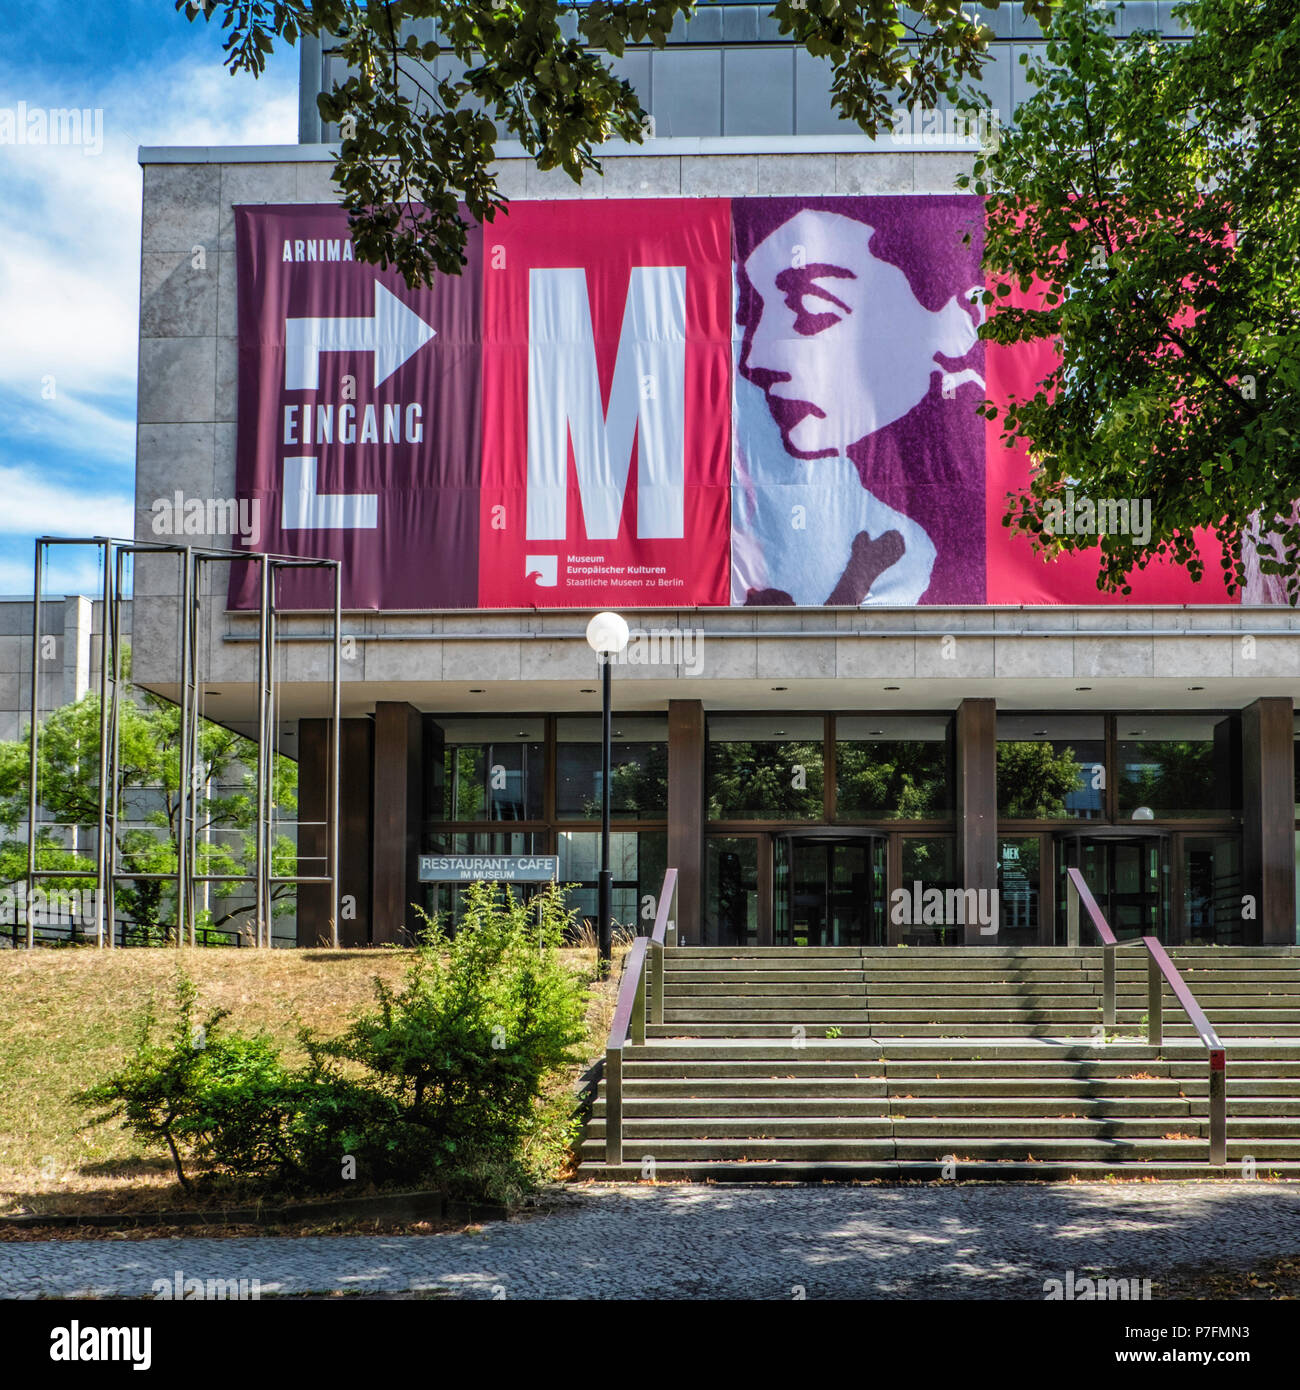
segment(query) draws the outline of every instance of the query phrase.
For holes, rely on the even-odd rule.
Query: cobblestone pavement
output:
[[[418,1236],[207,1238],[0,1243],[0,1296],[147,1295],[156,1279],[257,1279],[262,1295],[334,1290],[373,1293],[437,1290],[454,1297],[540,1299],[777,1299],[858,1298],[1040,1299],[1049,1277],[1159,1278],[1173,1265],[1206,1261],[1248,1262],[1300,1252],[1300,1185],[1240,1183],[1223,1184],[736,1187],[732,1186],[591,1187],[563,1190],[540,1215],[452,1234]]]

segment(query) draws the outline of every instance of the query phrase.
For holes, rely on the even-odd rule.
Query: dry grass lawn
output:
[[[133,1048],[142,1012],[152,997],[161,1015],[168,1017],[179,967],[198,985],[200,1017],[215,1008],[229,1009],[231,1027],[273,1035],[290,1060],[302,1058],[296,1034],[304,1026],[316,1033],[335,1033],[373,1002],[373,978],[396,983],[411,963],[409,954],[399,950],[134,949],[111,951],[76,948],[0,952],[0,1212],[185,1205],[169,1164],[143,1151],[116,1122],[92,1127],[72,1096],[110,1072]],[[615,985],[591,991],[589,1054],[601,1052],[612,1016]],[[592,951],[566,951],[576,968],[592,969]]]

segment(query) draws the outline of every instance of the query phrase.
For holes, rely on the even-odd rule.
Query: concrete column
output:
[[[410,942],[419,925],[411,906],[421,897],[418,876],[418,840],[421,816],[422,724],[420,712],[406,702],[378,702],[375,709],[373,775],[374,832],[373,837],[373,944]]]
[[[705,729],[703,703],[698,700],[670,700],[669,706],[668,753],[668,866],[678,868],[678,939],[689,945],[702,945],[703,837],[704,817]]]
[[[1287,697],[1267,697],[1257,700],[1242,711],[1242,787],[1243,799],[1242,892],[1254,896],[1256,919],[1244,921],[1244,939],[1251,944],[1289,945],[1295,942],[1296,920],[1294,840],[1294,741],[1292,700]]]
[[[94,604],[89,597],[75,596],[64,599],[62,648],[63,662],[63,685],[61,701],[56,698],[53,703],[71,704],[83,697],[90,690],[91,670],[91,646]]]
[[[956,810],[959,878],[964,889],[991,890],[997,887],[997,838],[995,701],[989,698],[965,699],[958,707],[956,721]],[[964,933],[964,945],[988,945],[997,943],[997,936],[981,936],[978,922],[967,920]]]

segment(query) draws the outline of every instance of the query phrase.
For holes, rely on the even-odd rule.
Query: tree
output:
[[[896,819],[942,818],[950,814],[952,805],[950,760],[946,742],[901,740],[880,743],[862,742],[841,742],[836,745],[837,818],[842,820],[883,816]]]
[[[121,873],[176,874],[181,811],[180,707],[144,692],[139,699],[125,698],[120,705],[117,855]],[[92,842],[98,825],[100,699],[93,693],[52,712],[39,726],[37,779],[38,801],[45,814],[37,835],[38,867],[94,872],[93,848],[89,854],[79,846]],[[255,744],[229,729],[201,719],[196,762],[198,791],[193,799],[197,842],[196,871],[201,874],[252,875],[255,856]],[[28,815],[31,726],[20,740],[0,744],[0,884],[13,885],[25,879],[27,842],[12,837]],[[161,941],[176,918],[175,879],[123,880],[117,890],[118,918],[133,922],[147,940]],[[236,883],[211,884],[213,905],[198,912],[198,927],[235,932],[254,909]],[[296,808],[297,766],[291,760],[277,756],[272,793],[272,806],[291,815]],[[296,852],[291,839],[280,834],[272,846],[272,872],[285,876],[296,873]],[[292,886],[275,885],[273,911],[280,915],[293,911]],[[87,878],[41,880],[44,888],[65,891],[88,888]]]
[[[1146,498],[1153,504],[1150,541],[1117,532],[1102,538],[1099,588],[1128,591],[1130,574],[1163,556],[1204,577],[1193,529],[1206,526],[1217,536],[1230,589],[1245,585],[1248,599],[1300,597],[1297,436],[1300,425],[1300,56],[1300,10],[1292,0],[1193,0],[1174,11],[1195,33],[1188,41],[1162,41],[1150,33],[1116,37],[1109,16],[1083,0],[1064,0],[1050,24],[1045,61],[1027,65],[1036,93],[1015,111],[1016,126],[977,159],[969,186],[988,196],[984,267],[997,286],[984,336],[998,343],[1051,342],[1056,364],[1028,398],[1015,399],[999,417],[1006,441],[1027,445],[1032,465],[1030,485],[1013,503],[1005,522],[1050,552],[1088,547],[1095,537],[1061,535],[1051,516],[1068,488],[1093,498]]]
[[[710,741],[708,748],[708,819],[820,819],[823,792],[824,750],[820,743],[797,741]]]
[[[1126,774],[1120,785],[1119,809],[1122,816],[1140,806],[1155,808],[1156,814],[1166,816],[1225,815],[1231,812],[1233,798],[1222,777],[1217,774],[1215,744],[1209,741],[1164,740],[1139,746],[1140,751],[1128,755]]]
[[[1000,741],[997,746],[997,775],[999,814],[1008,819],[1046,819],[1063,818],[1068,815],[1065,797],[1081,788],[1082,764],[1076,760],[1073,749],[1068,747],[1058,750],[1050,741]]]
[[[259,75],[277,42],[294,43],[302,35],[332,36],[351,75],[317,100],[322,118],[339,126],[342,138],[335,169],[358,255],[364,261],[398,268],[410,286],[431,283],[436,273],[460,273],[468,228],[459,201],[476,222],[490,222],[505,205],[491,168],[498,138],[517,139],[542,170],[562,168],[575,180],[601,169],[595,147],[612,138],[641,143],[651,127],[630,85],[612,73],[608,59],[621,56],[628,41],[663,47],[675,20],[695,13],[693,0],[207,0],[174,0],[191,22],[201,17],[226,29],[226,67]],[[958,96],[986,62],[989,30],[954,0],[921,0],[911,9],[893,0],[781,0],[770,7],[785,33],[833,66],[832,99],[837,110],[871,135],[888,126],[898,106],[934,108],[940,98]],[[1023,12],[1045,22],[1055,0],[1023,0]],[[437,22],[438,42],[421,42],[410,26],[420,20]],[[436,75],[433,64],[440,56],[458,60],[460,76]]]

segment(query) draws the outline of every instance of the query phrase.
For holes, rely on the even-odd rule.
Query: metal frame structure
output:
[[[619,1166],[623,1161],[623,1059],[627,1046],[645,1046],[647,1015],[651,1024],[664,1023],[665,949],[677,947],[677,869],[669,866],[665,873],[653,927],[649,936],[638,936],[627,954],[606,1049],[604,1071],[606,1086],[606,1163]]]
[[[31,907],[35,886],[41,878],[93,878],[96,891],[96,945],[114,947],[118,881],[175,881],[177,898],[176,945],[196,945],[196,883],[252,883],[255,890],[255,945],[272,946],[272,896],[278,884],[329,884],[332,946],[339,946],[339,844],[341,687],[341,561],[109,538],[39,537],[35,543],[33,604],[27,867],[26,946],[37,945]],[[103,596],[100,639],[98,832],[95,871],[38,868],[41,619],[46,551],[51,545],[97,547],[102,556]],[[123,873],[117,855],[123,643],[122,605],[126,589],[125,560],[139,553],[176,556],[180,571],[179,657],[180,765],[176,871],[172,873]],[[253,875],[197,874],[197,762],[204,691],[199,669],[199,631],[208,567],[235,562],[259,566],[257,775],[254,871]],[[282,569],[325,568],[333,574],[330,762],[326,874],[274,875],[270,818],[276,749],[275,704],[276,579]]]
[[[1227,1116],[1226,1049],[1172,960],[1154,935],[1143,935],[1136,941],[1119,942],[1106,920],[1078,867],[1067,869],[1068,943],[1071,948],[1079,948],[1080,911],[1082,907],[1103,945],[1102,1039],[1116,1027],[1116,950],[1140,944],[1147,950],[1148,1011],[1146,1025],[1148,1045],[1158,1050],[1164,1047],[1163,1018],[1163,987],[1166,981],[1207,1053],[1208,1065],[1208,1102],[1209,1164],[1222,1168],[1227,1162]]]

